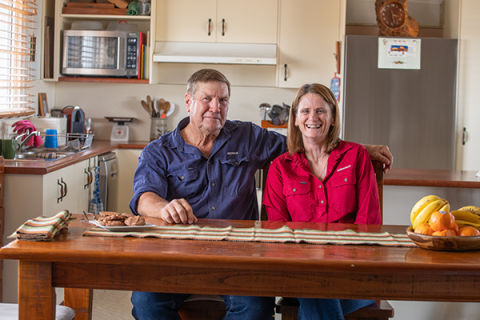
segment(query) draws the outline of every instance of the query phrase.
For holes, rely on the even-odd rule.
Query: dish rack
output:
[[[58,150],[63,150],[82,151],[91,148],[92,142],[95,134],[88,133],[84,134],[76,133],[69,133],[53,135],[47,135],[45,132],[40,135],[45,142],[45,137],[49,136],[53,137],[57,137],[58,143],[59,148],[47,148],[45,149]]]

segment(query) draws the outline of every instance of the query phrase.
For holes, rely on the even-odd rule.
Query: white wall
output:
[[[176,108],[174,112],[168,119],[168,129],[173,130],[178,122],[187,115],[184,103],[184,96],[186,89],[186,85],[153,85],[131,84],[93,83],[74,83],[58,82],[55,89],[55,108],[62,108],[68,105],[79,106],[84,110],[87,118],[92,118],[94,129],[95,139],[109,140],[113,123],[109,123],[104,117],[108,116],[125,117],[134,117],[138,119],[129,125],[130,141],[149,141],[150,117],[140,104],[140,100],[146,100],[146,96],[150,95],[154,100],[162,98],[175,104]],[[238,120],[251,121],[260,125],[259,105],[264,102],[281,105],[283,101],[290,105],[297,90],[291,89],[282,89],[270,87],[257,87],[233,86],[231,91],[230,107],[228,115],[229,120]],[[230,78],[228,74],[225,75]]]

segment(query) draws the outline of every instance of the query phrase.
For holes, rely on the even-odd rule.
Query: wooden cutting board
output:
[[[92,7],[94,8],[86,7],[63,7],[62,9],[62,13],[65,14],[81,14],[102,15],[127,15],[127,9],[117,8],[104,8]]]

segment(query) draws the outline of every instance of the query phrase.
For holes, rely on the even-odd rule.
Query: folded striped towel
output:
[[[50,241],[58,234],[63,231],[67,229],[69,220],[73,220],[68,210],[63,210],[65,211],[60,212],[54,216],[48,217],[40,216],[36,218],[28,220],[15,231],[9,238],[15,238],[19,240],[36,241]]]

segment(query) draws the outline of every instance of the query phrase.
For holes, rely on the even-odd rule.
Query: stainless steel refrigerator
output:
[[[394,155],[394,167],[402,168],[454,169],[456,106],[456,85],[458,40],[454,39],[421,38],[420,70],[378,69],[378,37],[372,36],[346,36],[343,118],[343,136],[345,140],[366,144],[387,144]]]

